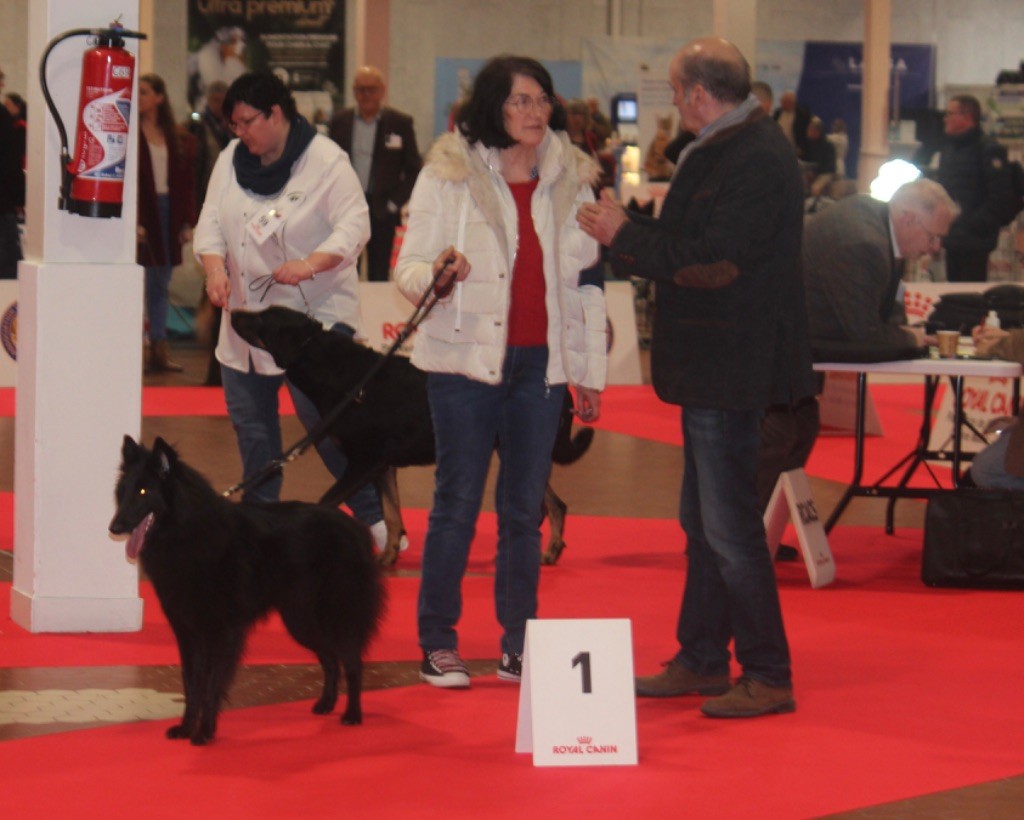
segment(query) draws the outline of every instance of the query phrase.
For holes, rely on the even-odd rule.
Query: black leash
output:
[[[393,343],[363,377],[330,412],[323,417],[305,437],[291,447],[278,458],[271,461],[254,474],[224,491],[221,496],[226,497],[253,486],[257,486],[286,465],[300,456],[326,436],[333,424],[351,404],[362,400],[367,385],[395,354],[450,288],[446,288],[440,295],[436,290],[437,282],[453,259],[449,259],[436,275],[416,306],[405,326],[399,331]]]

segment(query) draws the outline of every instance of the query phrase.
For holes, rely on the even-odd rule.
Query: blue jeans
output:
[[[774,687],[791,685],[790,659],[772,563],[757,502],[756,477],[758,459],[760,412],[686,407],[683,411],[684,473],[680,505],[680,521],[687,537],[688,570],[676,634],[681,648],[675,660],[699,675],[725,675],[729,673],[729,641],[733,639],[735,653],[744,675]]]
[[[149,266],[144,267],[144,284],[146,312],[148,319],[148,336],[151,341],[163,341],[166,337],[166,325],[169,306],[169,286],[172,276],[173,266],[169,265]],[[157,200],[163,236],[163,258],[170,259],[169,244],[169,195],[158,195]],[[156,255],[155,248],[151,251]]]
[[[286,383],[298,417],[308,432],[320,421],[320,415],[310,399],[282,375],[268,376],[251,371],[247,373],[222,365],[221,372],[227,407],[237,437],[245,479],[253,475],[282,454],[282,439],[278,407],[278,393],[282,382]],[[382,520],[381,503],[375,486],[367,484],[345,502],[358,519],[368,526]],[[329,437],[325,437],[315,447],[326,467],[336,480],[343,475],[348,463],[346,457]],[[279,499],[283,479],[279,471],[260,484],[243,490],[243,501],[275,501]],[[351,329],[344,325],[336,325],[332,330],[352,335]]]
[[[970,474],[977,487],[1013,490],[1024,490],[1024,477],[1011,474],[1005,469],[1005,462],[1011,431],[1006,430],[995,438],[988,446],[974,456],[970,468]],[[1018,419],[1018,424],[1024,423]]]
[[[500,460],[495,499],[498,519],[498,539],[495,573],[495,604],[497,618],[503,629],[502,652],[522,653],[527,620],[536,616],[541,547],[540,527],[544,494],[551,467],[551,457],[566,385],[549,386],[546,382],[547,347],[508,347],[500,385],[489,385],[455,374],[431,373],[428,377],[428,395],[435,432],[437,459],[435,494],[424,547],[418,609],[419,644],[425,651],[457,648],[456,626],[462,611],[461,585],[474,535],[490,461],[496,444]]]

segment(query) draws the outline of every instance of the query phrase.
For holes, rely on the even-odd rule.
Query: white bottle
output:
[[[997,312],[994,310],[990,310],[984,322],[984,326],[989,329],[1001,329],[1001,324]]]

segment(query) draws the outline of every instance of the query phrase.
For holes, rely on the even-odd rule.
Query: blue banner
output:
[[[861,115],[862,44],[839,42],[806,42],[804,48],[804,57],[797,94],[798,100],[823,121],[826,133],[830,132],[834,119],[845,120],[849,141],[847,160],[847,177],[856,178],[860,143]],[[909,112],[934,108],[934,94],[936,50],[932,45],[910,44],[892,44],[891,49],[891,66],[890,89],[898,88],[899,107],[902,119],[910,119]]]

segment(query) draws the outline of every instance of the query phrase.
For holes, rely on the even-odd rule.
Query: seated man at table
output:
[[[833,360],[841,350],[844,360],[879,361],[910,357],[924,342],[924,329],[908,326],[900,289],[904,261],[939,252],[941,241],[959,210],[940,184],[922,178],[899,187],[888,204],[864,195],[847,197],[808,218],[804,226],[802,260],[812,352],[817,361]],[[762,509],[766,508],[780,473],[804,466],[818,435],[819,423],[817,398],[811,398],[795,407],[771,407],[762,422],[757,491]]]
[[[1009,428],[1000,433],[989,445],[974,457],[969,474],[974,483],[980,487],[1016,490],[1024,490],[1024,431],[1019,416]],[[1024,329],[1002,330],[981,325],[972,331],[977,355],[987,355],[1024,364]],[[1015,234],[1015,250],[1018,259],[1024,265],[1024,229]]]

